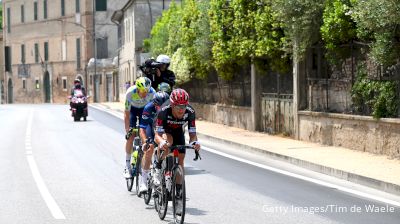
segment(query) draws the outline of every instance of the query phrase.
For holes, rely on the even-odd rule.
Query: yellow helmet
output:
[[[146,91],[148,92],[151,87],[151,80],[149,78],[145,77],[141,77],[137,79],[135,84],[136,84],[137,89],[142,91]]]

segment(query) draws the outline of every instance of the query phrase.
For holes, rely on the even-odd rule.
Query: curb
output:
[[[294,165],[327,175],[346,180],[354,183],[359,184],[379,190],[400,196],[400,185],[398,185],[367,177],[353,173],[325,166],[304,160],[273,152],[259,148],[254,147],[222,139],[204,134],[198,132],[197,135],[201,138],[205,138],[213,142],[225,144],[240,148],[247,151],[254,152],[258,152],[266,155],[274,159],[290,163]]]
[[[353,173],[325,166],[304,160],[273,152],[267,150],[246,145],[204,134],[197,132],[198,137],[207,139],[215,142],[224,144],[229,145],[240,148],[247,151],[261,153],[267,155],[268,157],[292,164],[303,168],[317,172],[331,176],[351,182],[369,187],[389,193],[394,194],[400,196],[400,185],[395,184],[379,180],[367,177]],[[108,111],[103,110],[105,109],[122,113],[124,112],[118,109],[113,109],[106,105],[99,103],[90,106],[99,109],[111,114],[114,115]]]

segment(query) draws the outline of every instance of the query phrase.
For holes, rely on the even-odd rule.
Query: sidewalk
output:
[[[213,141],[236,145],[247,150],[253,150],[264,153],[274,158],[286,161],[305,168],[375,188],[384,191],[400,195],[400,160],[390,159],[386,156],[376,155],[369,153],[338,147],[327,146],[280,137],[270,135],[258,132],[253,132],[220,124],[203,121],[199,119],[196,123],[199,138],[206,138]],[[123,103],[102,103],[92,105],[109,109],[116,111],[123,112]]]

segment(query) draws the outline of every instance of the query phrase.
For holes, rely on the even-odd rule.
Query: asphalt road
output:
[[[125,161],[123,123],[121,119],[90,107],[88,122],[74,122],[69,113],[67,105],[44,105],[0,105],[0,223],[165,223],[170,223],[172,219],[171,208],[164,222],[160,220],[154,210],[153,202],[148,206],[133,193],[127,191],[122,173]],[[205,149],[201,152],[203,160],[193,162],[194,153],[188,152],[186,161],[187,207],[186,223],[350,223],[400,223],[400,207],[376,201],[310,182],[284,175],[207,151],[207,149],[219,150],[251,161],[305,174],[307,171],[280,164],[262,157],[201,139]],[[313,178],[326,178],[312,173]],[[347,184],[348,188],[358,188],[353,184]],[[341,185],[347,185],[341,181],[337,182]],[[373,190],[368,194],[375,194]]]

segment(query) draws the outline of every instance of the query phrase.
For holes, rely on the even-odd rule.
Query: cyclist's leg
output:
[[[131,154],[133,149],[133,145],[134,135],[133,133],[130,138],[126,141],[125,149],[126,155],[126,164],[127,168],[131,169]],[[130,114],[130,125],[131,129],[132,127],[134,128],[136,127],[136,123],[137,119],[135,113],[135,109],[137,108],[131,107]]]
[[[173,145],[185,145],[185,138],[183,132],[180,133],[174,134],[173,139],[174,137],[174,141],[175,140]],[[184,171],[184,161],[185,157],[186,149],[180,149],[179,152],[179,164],[182,168],[183,173]],[[178,176],[177,179],[177,189],[180,190],[181,185],[182,181],[180,176]]]
[[[150,144],[150,146],[148,150],[144,152],[142,163],[143,165],[143,170],[149,170],[150,168],[151,160],[154,150],[154,144]],[[150,125],[148,125],[146,129],[146,135],[149,139],[149,136],[153,141],[154,139],[154,132],[152,130],[152,126]]]

